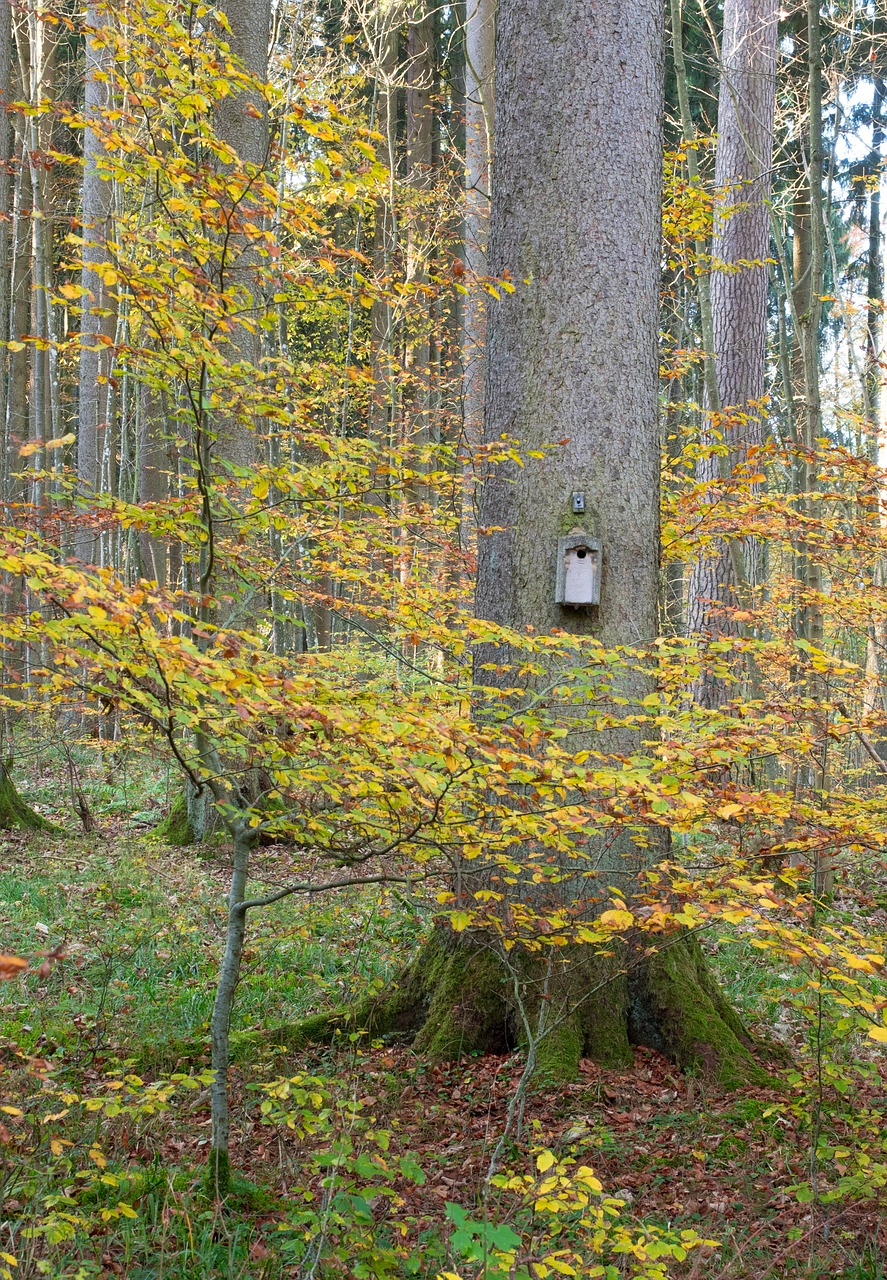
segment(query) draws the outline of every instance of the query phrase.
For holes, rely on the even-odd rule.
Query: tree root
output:
[[[534,1040],[538,1071],[554,1079],[574,1079],[583,1056],[613,1068],[631,1065],[633,1044],[657,1049],[683,1069],[727,1087],[774,1083],[754,1055],[773,1057],[772,1047],[756,1042],[718,988],[697,940],[688,934],[666,941],[659,950],[631,964],[595,953],[591,948],[567,948],[545,961],[537,954],[510,952],[507,961],[475,938],[438,927],[397,983],[382,995],[238,1041],[236,1056],[245,1056],[261,1042],[291,1053],[360,1030],[370,1037],[406,1039],[429,1061],[453,1060],[470,1053],[503,1053]]]

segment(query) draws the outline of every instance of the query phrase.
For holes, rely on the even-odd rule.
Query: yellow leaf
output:
[[[25,349],[25,343],[17,340],[12,340],[7,343],[7,349],[12,352],[19,352]]]
[[[742,813],[743,811],[743,806],[735,803],[729,803],[720,807],[717,811],[717,815],[724,819],[729,819]]]
[[[887,1043],[887,1027],[873,1027],[868,1032],[869,1038],[882,1043]]]
[[[0,1111],[11,1116],[18,1117],[24,1115],[23,1111],[17,1108],[5,1105],[0,1107]]]
[[[594,1174],[593,1170],[588,1166],[580,1166],[576,1171],[576,1179],[581,1182],[584,1186],[596,1194],[600,1194],[603,1189],[603,1185]]]
[[[69,433],[64,436],[46,441],[31,441],[20,447],[18,452],[20,457],[24,457],[32,455],[42,449],[52,450],[63,447],[74,442],[76,437],[73,433]]]
[[[634,922],[633,914],[625,908],[620,910],[610,910],[603,913],[600,918],[601,924],[608,928],[621,929],[631,927]]]
[[[555,1158],[551,1151],[545,1150],[537,1157],[537,1167],[539,1172],[543,1173],[550,1169],[555,1163]]]

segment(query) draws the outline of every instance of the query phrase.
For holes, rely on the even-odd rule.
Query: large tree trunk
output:
[[[509,273],[518,287],[490,308],[485,439],[518,436],[524,449],[545,450],[542,459],[500,466],[482,490],[477,605],[480,616],[511,627],[597,636],[607,646],[652,644],[657,634],[659,546],[657,375],[662,86],[661,13],[653,0],[585,0],[553,6],[549,0],[514,0],[499,10],[497,34],[495,160],[490,246],[491,273]],[[538,1066],[562,1078],[574,1075],[583,1054],[613,1065],[629,1061],[631,1042],[655,1046],[679,1061],[733,1083],[757,1074],[746,1033],[715,987],[697,945],[685,935],[663,940],[655,955],[577,945],[542,952],[500,947],[494,937],[471,931],[457,935],[441,924],[394,994],[368,1003],[355,1015],[374,1031],[418,1032],[417,1047],[433,1058],[526,1044]],[[558,538],[577,523],[602,544],[602,587],[599,607],[571,610],[554,602]],[[603,881],[631,895],[637,870],[649,856],[623,837],[592,833],[582,854],[599,867]],[[564,883],[544,889],[581,917],[599,910],[569,860]],[[624,728],[596,735],[595,748],[621,756],[641,747],[640,731]],[[643,678],[624,676],[618,692],[634,702],[650,688]],[[337,1021],[326,1017],[304,1030],[317,1035]],[[585,515],[574,515],[573,493],[585,494]],[[513,891],[531,902],[534,890],[524,883]],[[491,652],[478,653],[480,679]]]

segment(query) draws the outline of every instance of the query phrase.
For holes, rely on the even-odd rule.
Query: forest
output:
[[[887,1280],[887,343],[881,191],[887,158],[887,11],[871,0],[515,0],[0,0],[0,1280],[378,1280]]]

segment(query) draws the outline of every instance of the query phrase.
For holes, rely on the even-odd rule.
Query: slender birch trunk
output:
[[[869,195],[868,257],[867,266],[866,366],[864,384],[866,403],[866,415],[873,431],[879,428],[882,373],[881,369],[884,290],[881,232],[881,162],[884,139],[884,115],[885,81],[876,77],[873,90],[871,151],[869,161],[869,175],[872,185]]]
[[[151,388],[143,386],[138,389],[136,444],[137,456],[135,461],[137,496],[139,504],[160,503],[169,496],[169,469],[168,444],[160,396]],[[141,576],[157,581],[160,586],[166,586],[168,575],[168,563],[167,547],[163,540],[142,531],[139,535],[139,569]]]
[[[397,7],[390,6],[380,14],[378,30],[373,31],[376,87],[376,129],[383,139],[378,148],[379,160],[388,169],[389,181],[387,193],[376,200],[374,217],[373,258],[375,275],[383,284],[387,283],[392,269],[397,241],[397,216],[396,203],[398,75],[400,35]],[[390,433],[396,414],[395,339],[396,318],[394,309],[383,299],[375,299],[371,310],[371,333],[373,372],[373,384],[369,427],[372,437],[383,445],[390,442]]]
[[[885,82],[878,77],[874,82],[872,116],[872,137],[869,172],[873,185],[869,195],[869,244],[867,272],[866,364],[864,387],[866,415],[874,432],[875,462],[882,469],[887,463],[887,404],[882,385],[887,354],[884,348],[883,336],[885,327],[883,321],[884,283],[883,278],[884,249],[881,233],[881,178],[880,167],[884,138],[883,110],[885,93]],[[887,655],[887,618],[879,611],[874,613],[867,635],[866,672],[863,707],[866,714],[879,717],[884,711],[882,685],[884,662]],[[887,582],[884,559],[880,557],[874,567],[873,584],[880,594]],[[881,493],[877,520],[883,529],[887,520],[887,493]],[[880,731],[875,738],[880,753],[887,753],[887,740]]]
[[[30,436],[32,441],[40,446],[32,456],[33,467],[39,473],[48,461],[41,446],[52,436],[52,424],[51,351],[53,336],[50,297],[53,270],[51,209],[48,197],[48,175],[43,160],[48,122],[42,121],[36,112],[28,114],[24,122],[25,157],[28,165],[31,192],[30,227],[31,287],[30,308],[31,316],[30,331],[37,339],[31,353],[31,392],[29,402]],[[28,84],[30,102],[35,108],[46,96],[51,96],[54,47],[53,29],[45,22],[35,6],[30,6],[18,30],[21,83]],[[31,500],[37,509],[43,507],[44,481],[36,477],[31,486]]]
[[[404,387],[401,420],[401,450],[407,466],[413,471],[421,470],[420,453],[430,436],[430,307],[422,291],[428,272],[430,224],[428,205],[434,157],[434,119],[432,100],[435,77],[434,17],[423,0],[409,14],[407,31],[406,140],[405,154],[408,207],[405,212],[405,283],[414,288],[408,303],[410,319],[404,330]],[[402,486],[399,538],[399,579],[405,587],[411,574],[414,539],[413,525],[418,505],[426,498],[425,487],[414,478]]]

